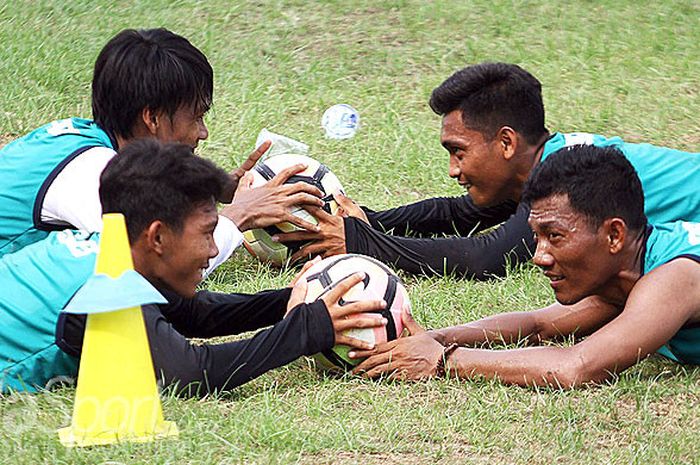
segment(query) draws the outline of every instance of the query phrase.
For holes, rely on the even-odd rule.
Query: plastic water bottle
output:
[[[337,104],[328,108],[324,113],[322,117],[321,124],[325,131],[327,137],[333,139],[345,139],[353,137],[358,129],[360,120],[359,113],[352,106],[345,104]]]

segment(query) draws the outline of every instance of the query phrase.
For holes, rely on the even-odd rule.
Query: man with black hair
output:
[[[386,319],[379,314],[367,314],[347,319],[352,314],[381,310],[386,304],[380,301],[339,302],[343,294],[364,278],[359,274],[350,276],[320,300],[304,304],[306,281],[301,279],[292,289],[272,290],[250,295],[196,291],[210,259],[219,252],[213,238],[218,219],[215,200],[229,184],[229,176],[209,161],[194,155],[188,146],[180,144],[163,144],[154,139],[144,139],[128,144],[108,162],[101,175],[99,196],[105,213],[118,212],[124,214],[135,268],[167,298],[167,305],[143,305],[143,314],[157,377],[164,385],[178,385],[178,392],[194,395],[231,389],[296,358],[330,349],[336,343],[369,349],[370,344],[341,334],[348,329],[386,325]],[[51,233],[44,239],[5,256],[0,265],[0,321],[0,391],[12,390],[34,391],[55,379],[75,376],[82,343],[85,317],[60,312],[80,287],[93,274],[100,233],[65,230]],[[219,344],[192,345],[186,337],[208,338],[249,331],[272,325],[248,339]]]
[[[164,29],[133,30],[127,29],[114,36],[100,52],[95,64],[92,86],[92,107],[94,120],[71,118],[50,123],[11,143],[0,150],[0,246],[0,258],[47,236],[48,232],[69,227],[93,232],[101,230],[100,202],[97,196],[101,171],[117,150],[140,138],[148,137],[183,143],[194,148],[209,135],[203,118],[213,102],[213,71],[204,54],[183,37]],[[296,166],[283,172],[261,189],[247,189],[238,195],[235,202],[222,210],[216,233],[216,240],[220,253],[210,261],[209,271],[226,260],[242,241],[240,230],[268,226],[287,220],[303,228],[316,227],[290,214],[291,205],[322,205],[319,190],[305,183],[283,185],[284,181],[304,167]],[[266,143],[253,152],[240,168],[233,172],[225,189],[217,200],[228,204],[232,201],[239,179],[270,146]]]
[[[523,202],[531,207],[529,223],[535,234],[536,248],[533,260],[550,280],[557,302],[540,310],[499,314],[459,326],[426,332],[415,323],[409,314],[403,314],[404,323],[414,335],[384,344],[371,351],[352,351],[350,357],[371,356],[355,369],[371,378],[387,372],[391,377],[421,379],[452,374],[462,378],[485,377],[525,386],[542,385],[567,388],[605,381],[655,352],[681,363],[700,364],[700,223],[684,222],[648,225],[644,210],[642,185],[632,165],[617,148],[576,145],[560,149],[535,168],[525,187]],[[580,341],[570,346],[551,345],[503,350],[482,349],[484,343],[526,343],[538,345],[546,341],[564,340],[573,336]]]
[[[533,168],[558,149],[576,144],[589,144],[620,149],[638,171],[644,188],[647,215],[653,223],[681,220],[700,222],[700,155],[644,144],[625,143],[620,139],[580,133],[549,133],[545,126],[545,115],[540,82],[531,74],[517,65],[502,63],[480,63],[457,71],[432,92],[430,107],[442,117],[441,143],[449,153],[449,175],[457,180],[469,193],[463,197],[435,198],[380,212],[361,210],[348,199],[340,196],[340,205],[352,216],[341,219],[313,209],[320,222],[320,231],[280,234],[280,241],[317,240],[298,252],[295,258],[309,254],[363,253],[412,273],[451,274],[477,279],[504,276],[509,266],[528,261],[534,248],[532,233],[527,223],[528,208],[519,201],[524,183]],[[488,233],[472,235],[499,225]]]

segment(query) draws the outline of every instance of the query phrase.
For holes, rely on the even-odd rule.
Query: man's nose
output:
[[[210,241],[209,248],[209,258],[211,259],[215,257],[219,254],[219,250],[213,237]]]
[[[449,160],[449,176],[453,178],[457,178],[459,177],[461,172],[457,161],[454,156],[453,158],[452,155]]]
[[[552,266],[554,263],[554,259],[552,255],[548,250],[548,247],[545,241],[538,241],[536,250],[532,260],[534,264],[538,266],[543,268]]]
[[[201,123],[200,124],[199,131],[199,135],[198,136],[199,140],[206,140],[208,137],[208,129],[205,123],[203,122]]]

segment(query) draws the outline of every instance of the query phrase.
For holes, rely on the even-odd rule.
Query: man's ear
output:
[[[498,131],[496,135],[496,141],[504,159],[509,160],[514,156],[517,151],[518,143],[518,134],[514,129],[508,126],[503,126]]]
[[[141,118],[144,125],[151,136],[155,136],[156,134],[159,123],[160,113],[146,106],[141,113]]]
[[[629,231],[625,221],[621,218],[612,218],[605,220],[604,225],[608,249],[611,254],[616,254],[623,250]]]
[[[163,255],[166,245],[169,240],[169,236],[171,233],[170,229],[160,220],[155,220],[146,228],[142,234],[147,248],[157,255]]]

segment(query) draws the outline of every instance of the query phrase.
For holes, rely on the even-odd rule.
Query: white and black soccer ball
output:
[[[341,306],[347,302],[365,300],[384,300],[387,304],[385,309],[375,312],[386,318],[388,322],[384,327],[354,329],[346,331],[345,335],[375,344],[383,343],[400,337],[403,331],[401,313],[404,308],[410,311],[410,298],[401,280],[389,267],[375,259],[360,254],[341,254],[324,259],[310,267],[299,279],[306,279],[308,287],[305,301],[309,303],[321,298],[345,278],[357,272],[365,272],[365,279],[349,290],[339,302]],[[315,356],[318,366],[324,369],[335,370],[347,370],[358,364],[361,360],[348,358],[349,346],[337,345],[331,349]],[[350,318],[357,317],[352,314]]]
[[[308,156],[292,154],[281,154],[259,161],[251,171],[254,178],[252,184],[253,188],[262,186],[283,170],[297,164],[304,164],[308,166],[305,170],[290,177],[285,183],[306,182],[318,188],[322,192],[324,204],[322,208],[329,214],[337,214],[338,206],[332,195],[335,191],[343,191],[342,185],[338,179],[327,166]],[[284,265],[293,254],[303,246],[305,242],[278,243],[271,241],[271,236],[279,233],[296,231],[301,229],[287,221],[264,229],[255,229],[244,232],[244,245],[251,254],[264,262],[268,262],[278,266]],[[303,208],[299,207],[291,211],[294,215],[312,224],[317,224],[317,220]]]

